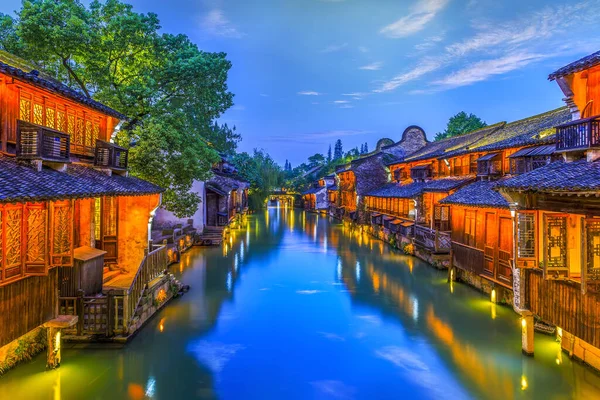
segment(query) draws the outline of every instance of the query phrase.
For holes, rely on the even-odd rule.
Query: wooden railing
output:
[[[461,269],[472,272],[479,275],[483,272],[484,264],[484,251],[452,241],[453,265]]]
[[[580,282],[560,280],[544,279],[542,269],[533,268],[525,270],[525,280],[526,286],[525,301],[530,310],[545,321],[560,327],[564,330],[578,337],[596,347],[600,347],[600,293],[592,292],[582,293]]]
[[[594,116],[594,117],[578,120],[565,124],[556,127],[557,138],[556,139],[556,150],[575,150],[598,146],[600,145],[600,116]]]
[[[126,170],[128,163],[128,150],[115,144],[100,140],[97,140],[96,143],[94,165],[99,167],[108,168],[115,170]]]
[[[375,212],[392,216],[400,218],[408,218],[408,213],[404,213],[391,211],[388,209],[381,208],[375,207],[367,207],[367,211],[371,212]]]
[[[451,241],[450,234],[446,232],[442,232],[422,226],[416,225],[414,228],[414,235],[415,243],[423,247],[428,250],[436,252],[450,252],[451,248]]]
[[[17,146],[16,153],[17,157],[27,159],[35,159],[56,162],[70,162],[70,136],[52,129],[27,122],[19,120],[17,122]]]
[[[134,317],[135,311],[143,295],[147,284],[162,274],[167,269],[167,246],[162,245],[147,254],[142,261],[134,278],[130,287],[125,295],[123,307],[123,325],[126,332],[132,318]]]

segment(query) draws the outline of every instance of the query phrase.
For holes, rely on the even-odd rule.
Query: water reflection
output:
[[[446,275],[371,238],[366,233],[321,216],[288,209],[270,208],[248,218],[239,230],[233,230],[221,248],[195,248],[184,254],[181,263],[171,270],[192,289],[160,312],[126,348],[81,349],[66,345],[60,370],[44,372],[44,355],[4,376],[0,381],[0,398],[67,399],[92,398],[132,399],[226,398],[295,399],[318,398],[537,398],[600,398],[599,376],[565,357],[552,337],[536,336],[536,358],[521,357],[519,320],[514,313],[459,283],[446,283]]]

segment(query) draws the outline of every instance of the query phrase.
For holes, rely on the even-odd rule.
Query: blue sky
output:
[[[221,120],[235,126],[244,137],[239,150],[250,151],[255,147],[264,148],[282,165],[287,157],[295,166],[316,152],[326,153],[328,145],[341,137],[345,150],[367,141],[371,150],[379,138],[388,137],[398,141],[405,127],[415,124],[424,128],[430,139],[444,127],[449,117],[460,111],[475,113],[489,123],[526,117],[561,106],[562,94],[556,84],[547,81],[547,75],[558,67],[600,49],[600,1],[572,0],[541,1],[537,0],[241,0],[130,0],[137,12],[157,12],[166,32],[186,34],[205,51],[225,51],[233,64],[228,85],[235,94],[235,105]],[[19,8],[19,0],[3,0],[0,10],[6,13]]]

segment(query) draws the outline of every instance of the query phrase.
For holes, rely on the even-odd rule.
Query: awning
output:
[[[386,215],[385,216],[384,214],[383,219],[387,221],[395,219],[394,218],[394,217]]]
[[[411,168],[411,170],[423,170],[428,169],[432,166],[428,164],[423,164],[425,165],[418,165]]]
[[[556,150],[556,148],[554,144],[550,145],[540,146],[524,148],[508,156],[508,158],[516,158],[528,156],[528,157],[539,156],[548,156],[554,154]]]
[[[414,222],[412,221],[403,221],[401,224],[401,226],[405,227],[409,227],[414,225]]]
[[[485,155],[477,159],[477,161],[488,161],[492,160],[498,156],[500,156],[500,153],[491,153],[486,155]]]
[[[398,225],[403,223],[405,221],[398,219],[395,219],[389,223],[393,225]]]
[[[225,192],[222,190],[213,185],[207,184],[206,187],[207,189],[212,191],[222,196],[227,196],[228,194],[229,193]]]

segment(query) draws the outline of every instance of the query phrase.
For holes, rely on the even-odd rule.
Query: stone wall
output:
[[[171,212],[161,207],[157,212],[153,222],[153,230],[171,229],[178,224],[187,225],[188,219],[192,219],[193,223],[193,227],[199,231],[203,230],[206,222],[205,217],[206,213],[205,194],[205,182],[195,180],[190,191],[197,194],[200,198],[197,211],[190,217],[178,218]]]

